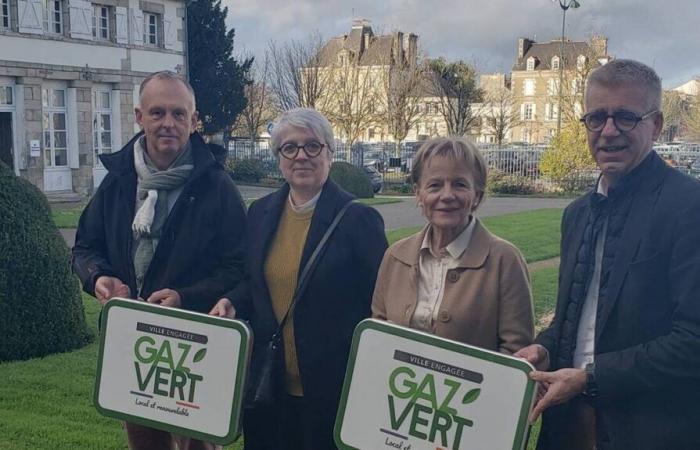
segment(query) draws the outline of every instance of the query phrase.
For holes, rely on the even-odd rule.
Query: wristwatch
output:
[[[598,388],[595,377],[595,363],[588,363],[585,367],[586,383],[583,391],[583,395],[590,397],[595,397],[598,393]]]

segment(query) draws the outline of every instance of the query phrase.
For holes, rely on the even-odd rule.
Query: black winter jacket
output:
[[[195,167],[171,211],[162,230],[162,235],[148,270],[139,296],[145,299],[157,290],[168,288],[176,290],[181,297],[183,309],[208,312],[222,294],[236,287],[244,275],[246,213],[240,194],[231,179],[215,160],[200,135],[194,134],[190,137]],[[132,296],[136,297],[136,281],[133,263],[133,241],[131,227],[135,212],[137,178],[134,166],[134,144],[140,133],[118,152],[99,156],[109,172],[81,215],[73,251],[73,269],[80,279],[86,292],[94,296],[95,280],[104,275],[117,277],[130,287]]]

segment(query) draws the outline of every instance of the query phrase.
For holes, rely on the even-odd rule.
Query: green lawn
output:
[[[539,209],[535,210],[483,218],[482,221],[490,231],[500,237],[509,241],[519,248],[528,262],[533,262],[552,258],[559,255],[560,227],[562,209]],[[419,231],[422,227],[409,227],[387,231],[387,238],[390,244]]]
[[[83,209],[82,205],[81,207],[67,208],[62,208],[56,207],[52,208],[52,217],[54,222],[58,228],[77,228],[78,222]]]

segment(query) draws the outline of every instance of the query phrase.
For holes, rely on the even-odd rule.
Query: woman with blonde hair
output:
[[[474,214],[484,198],[487,178],[487,165],[473,142],[460,138],[435,138],[424,143],[415,156],[411,176],[417,201],[428,223],[421,231],[392,245],[385,254],[381,264],[373,297],[372,310],[374,317],[486,349],[511,354],[532,342],[534,333],[532,300],[526,263],[517,248],[489,232]]]

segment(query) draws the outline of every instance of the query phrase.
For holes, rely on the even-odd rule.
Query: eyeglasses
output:
[[[325,146],[325,144],[322,144],[316,141],[310,141],[303,145],[299,145],[292,143],[287,143],[278,148],[279,153],[284,157],[291,160],[296,158],[300,149],[303,149],[306,155],[310,158],[314,158],[318,156],[321,152]]]
[[[614,125],[619,132],[628,132],[632,130],[642,121],[658,113],[658,110],[653,110],[641,116],[639,116],[633,112],[625,110],[621,110],[610,114],[603,111],[598,111],[589,113],[583,116],[580,120],[586,127],[590,131],[594,132],[601,131],[605,126],[609,118],[612,118]]]

